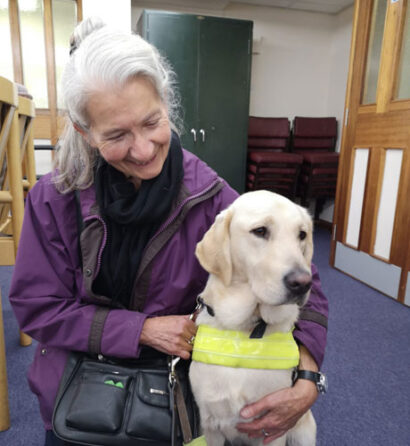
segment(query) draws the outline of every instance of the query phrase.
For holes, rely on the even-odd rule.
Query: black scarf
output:
[[[152,179],[142,181],[139,190],[120,172],[100,158],[96,166],[95,177],[96,197],[100,212],[106,223],[108,231],[107,244],[103,252],[101,268],[94,284],[94,292],[112,298],[113,304],[128,308],[134,282],[144,249],[148,242],[159,228],[169,214],[173,203],[177,197],[183,177],[182,151],[178,135],[173,131],[169,151],[160,174]]]

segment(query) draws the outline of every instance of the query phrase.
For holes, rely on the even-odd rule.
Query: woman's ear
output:
[[[78,132],[90,146],[93,146],[92,142],[91,144],[91,139],[89,133],[83,128],[78,124],[73,122],[72,124],[76,132]]]

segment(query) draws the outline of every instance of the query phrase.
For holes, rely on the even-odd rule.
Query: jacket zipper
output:
[[[144,250],[143,254],[141,258],[140,265],[142,265],[145,256],[153,242],[173,223],[186,205],[190,202],[208,193],[214,188],[221,184],[221,180],[218,178],[207,187],[200,192],[194,195],[188,197],[178,206],[170,217],[163,224],[154,235],[150,240]],[[132,290],[131,298],[132,300],[135,294],[135,290],[138,281],[142,275],[144,269],[139,268],[134,282]]]
[[[220,179],[217,179],[209,186],[198,194],[187,197],[175,210],[173,214],[170,216],[166,222],[164,222],[148,243],[143,253],[142,258],[143,258],[147,250],[154,240],[169,226],[170,226],[180,213],[184,207],[187,203],[208,193],[214,187],[220,183]]]
[[[97,259],[97,263],[93,276],[92,280],[94,281],[98,274],[100,270],[101,265],[102,253],[104,249],[106,246],[108,239],[108,233],[106,225],[102,217],[97,214],[95,214],[84,219],[85,222],[90,220],[95,219],[99,220],[103,227],[104,234],[98,254]]]

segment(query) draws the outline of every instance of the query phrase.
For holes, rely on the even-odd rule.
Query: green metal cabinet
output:
[[[249,21],[158,11],[144,10],[137,24],[137,29],[140,35],[157,47],[162,54],[167,57],[177,75],[184,114],[184,133],[181,138],[183,147],[191,151],[210,165],[240,193],[244,192],[245,180],[250,83],[253,23]]]

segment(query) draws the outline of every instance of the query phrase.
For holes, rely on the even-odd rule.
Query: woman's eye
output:
[[[254,229],[250,231],[251,233],[260,238],[265,238],[265,240],[268,236],[268,230],[266,227],[262,226]]]
[[[124,134],[117,134],[119,135],[114,135],[108,138],[109,141],[116,141],[121,140],[124,136]]]
[[[156,121],[150,121],[145,124],[147,126],[145,127],[153,128],[157,126],[159,122],[159,120],[154,120]]]
[[[304,240],[306,238],[307,234],[305,231],[301,230],[299,233],[299,238],[300,240]]]

